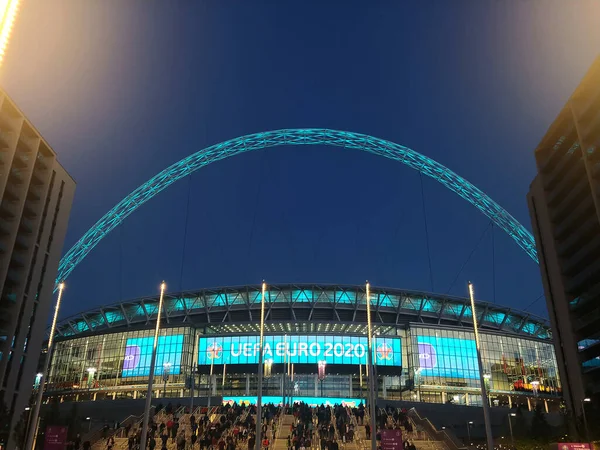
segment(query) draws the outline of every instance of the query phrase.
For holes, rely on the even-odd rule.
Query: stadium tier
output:
[[[357,403],[366,397],[367,361],[367,318],[364,286],[316,285],[269,285],[265,301],[265,337],[264,344],[265,378],[263,395],[271,399],[341,399]],[[481,406],[480,380],[473,329],[473,313],[468,299],[428,293],[371,287],[371,306],[374,337],[372,348],[378,397],[385,400],[401,400]],[[157,398],[169,398],[218,396],[227,401],[256,399],[257,387],[258,341],[260,323],[261,285],[190,291],[165,295],[157,352],[154,387]],[[59,321],[46,394],[64,401],[138,399],[146,395],[158,305],[158,295],[106,306]],[[492,406],[532,405],[532,399],[543,400],[547,410],[559,408],[561,388],[549,325],[544,319],[494,304],[477,302],[476,312],[480,328],[484,377]]]

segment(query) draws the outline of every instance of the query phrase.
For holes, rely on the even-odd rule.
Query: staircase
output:
[[[294,416],[290,414],[282,415],[282,417],[278,426],[278,434],[274,440],[272,447],[273,450],[287,450],[287,438],[290,433],[290,429],[294,421]]]

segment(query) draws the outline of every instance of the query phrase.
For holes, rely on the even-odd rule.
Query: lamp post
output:
[[[581,402],[581,406],[584,423],[584,427],[586,436],[586,440],[589,440],[589,432],[586,414],[585,409],[585,403],[587,403],[591,402],[591,399],[586,397],[587,398],[582,399]]]
[[[514,449],[514,438],[512,425],[512,421],[511,417],[515,417],[516,415],[516,413],[509,413],[508,416],[508,420],[510,433],[511,439],[511,445]]]
[[[479,336],[476,311],[475,306],[474,289],[473,285],[470,281],[468,285],[473,323],[476,345],[476,349],[480,380],[482,403],[486,436],[488,450],[493,450],[494,448],[490,417],[489,405],[483,369],[483,364],[481,354],[481,348]]]
[[[258,349],[259,353],[258,366],[258,382],[257,403],[256,407],[257,413],[256,418],[255,441],[255,450],[260,450],[262,438],[261,434],[262,420],[262,395],[263,373],[263,349],[264,327],[264,317],[265,313],[264,308],[265,304],[266,284],[263,280],[261,288],[261,309],[260,328],[259,345]]]
[[[163,394],[163,398],[166,398],[167,394],[166,391],[168,379],[169,379],[170,371],[172,364],[169,362],[165,362],[163,365],[163,372],[162,376],[164,384]]]
[[[264,363],[264,377],[266,378],[270,378],[272,373],[272,369],[273,359],[266,359]]]
[[[491,407],[491,397],[490,399],[489,394],[491,387],[491,374],[487,373],[486,372],[483,376],[484,378],[484,382],[486,390],[486,394],[488,398],[488,403]]]
[[[38,422],[40,409],[43,398],[44,385],[48,374],[48,370],[53,348],[53,343],[57,319],[60,307],[63,292],[65,287],[65,283],[60,283],[58,286],[58,295],[48,341],[46,357],[43,370],[35,379],[38,380],[39,386],[36,398],[36,402],[31,420],[26,443],[25,450],[33,449],[34,444],[34,440],[37,434]]]
[[[416,392],[417,393],[416,400],[420,402],[421,401],[421,397],[420,386],[421,385],[420,380],[420,373],[422,369],[422,367],[418,367],[414,372],[414,380]]]
[[[283,360],[282,383],[282,406],[285,415],[286,408],[287,388],[287,355],[288,351],[287,346],[287,334],[284,334],[284,351]]]
[[[372,332],[370,298],[370,286],[369,282],[366,282],[366,296],[367,318],[367,328],[368,337],[367,335],[368,350],[367,354],[368,358],[368,369],[367,369],[369,385],[369,398],[370,416],[371,438],[371,450],[377,450],[377,446],[376,437],[377,433],[376,426],[376,400],[374,383],[376,374],[374,370],[373,359]]]
[[[160,331],[160,319],[164,295],[166,288],[166,283],[163,281],[160,286],[160,295],[156,322],[155,333],[153,343],[153,350],[151,358],[149,376],[143,420],[140,444],[140,448],[145,450],[146,446],[148,430],[149,417],[149,413],[151,405],[152,395],[152,390],[154,378],[155,367],[157,352],[159,329]]]
[[[327,364],[325,360],[321,360],[319,361],[318,362],[318,377],[320,381],[320,396],[323,397],[323,383],[325,376],[326,364]]]
[[[92,367],[91,367],[87,369],[88,375],[87,386],[88,384],[88,393],[92,387],[94,379],[94,376],[97,370],[96,368]]]
[[[470,426],[473,425],[473,421],[468,421],[467,424],[467,430],[468,436],[469,446],[471,445],[471,441]]]
[[[211,355],[211,359],[210,370],[208,380],[208,399],[207,401],[208,407],[209,410],[211,406],[211,400],[213,389],[213,377],[214,361],[216,354],[216,344],[217,343],[213,342],[212,352]]]

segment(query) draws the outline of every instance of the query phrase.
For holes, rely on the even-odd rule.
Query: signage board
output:
[[[402,431],[398,429],[382,429],[381,432],[381,450],[403,450]]]
[[[276,365],[285,362],[300,364],[318,364],[321,360],[328,364],[350,364],[355,365],[367,363],[367,336],[311,335],[270,335],[264,337],[263,354],[264,360],[271,359]],[[258,364],[259,336],[229,336],[199,337],[198,360],[198,365],[223,364]],[[373,342],[373,360],[375,364],[382,366],[402,366],[401,338],[395,337],[377,337]]]
[[[47,426],[44,437],[44,450],[65,450],[67,440],[68,426]]]
[[[479,379],[479,373],[475,340],[432,336],[417,336],[418,355],[420,368],[419,375],[429,377],[457,378],[470,379]]]
[[[153,349],[154,337],[142,337],[140,338],[127,338],[122,373],[122,378],[149,376]],[[155,368],[155,375],[162,375],[164,366],[169,362],[169,374],[176,375],[180,374],[181,370],[181,360],[183,349],[183,341],[184,335],[175,335],[159,336],[158,340],[156,361]]]
[[[557,450],[590,450],[590,447],[591,448],[589,443],[566,443],[562,442],[556,444],[557,448]]]

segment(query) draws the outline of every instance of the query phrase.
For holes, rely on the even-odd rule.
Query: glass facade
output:
[[[377,386],[379,399],[404,400],[481,405],[480,378],[474,334],[466,328],[411,324],[394,330],[396,335],[377,336],[373,344],[374,358],[377,369]],[[194,381],[194,395],[204,397],[211,393],[225,398],[257,395],[257,335],[205,335],[205,329],[189,326],[162,329],[158,341],[154,385],[158,397],[185,397],[190,395],[190,382]],[[141,398],[146,394],[153,344],[153,329],[57,340],[52,359],[46,394],[66,400]],[[263,395],[282,396],[283,386],[295,397],[353,398],[362,400],[367,396],[366,336],[323,334],[302,334],[288,335],[270,334],[265,336],[265,361],[272,363],[271,376],[265,379]],[[507,334],[482,332],[480,336],[485,383],[493,406],[509,406],[516,402],[529,403],[528,399],[540,398],[559,403],[561,391],[554,349],[550,341]],[[294,363],[294,380],[285,381],[283,360]],[[326,377],[320,381],[317,368],[318,362],[326,361]]]
[[[413,378],[417,396],[425,401],[435,401],[454,402],[464,404],[481,404],[480,388],[480,378],[474,333],[459,329],[428,328],[412,326],[410,332],[411,337],[410,356],[411,366],[409,373]],[[556,359],[552,343],[525,339],[516,336],[480,333],[481,353],[485,384],[491,398],[501,404],[509,401],[505,396],[521,394],[537,397],[541,396],[560,396],[561,390]]]
[[[64,392],[68,395],[87,396],[97,393],[108,394],[114,398],[132,397],[133,386],[147,384],[153,347],[154,329],[85,337],[56,342],[51,363],[47,390]],[[195,331],[188,327],[162,329],[158,341],[155,375],[161,377],[154,380],[159,386],[164,378],[177,385],[184,385],[185,376],[190,374],[193,362],[193,349],[195,345]]]

